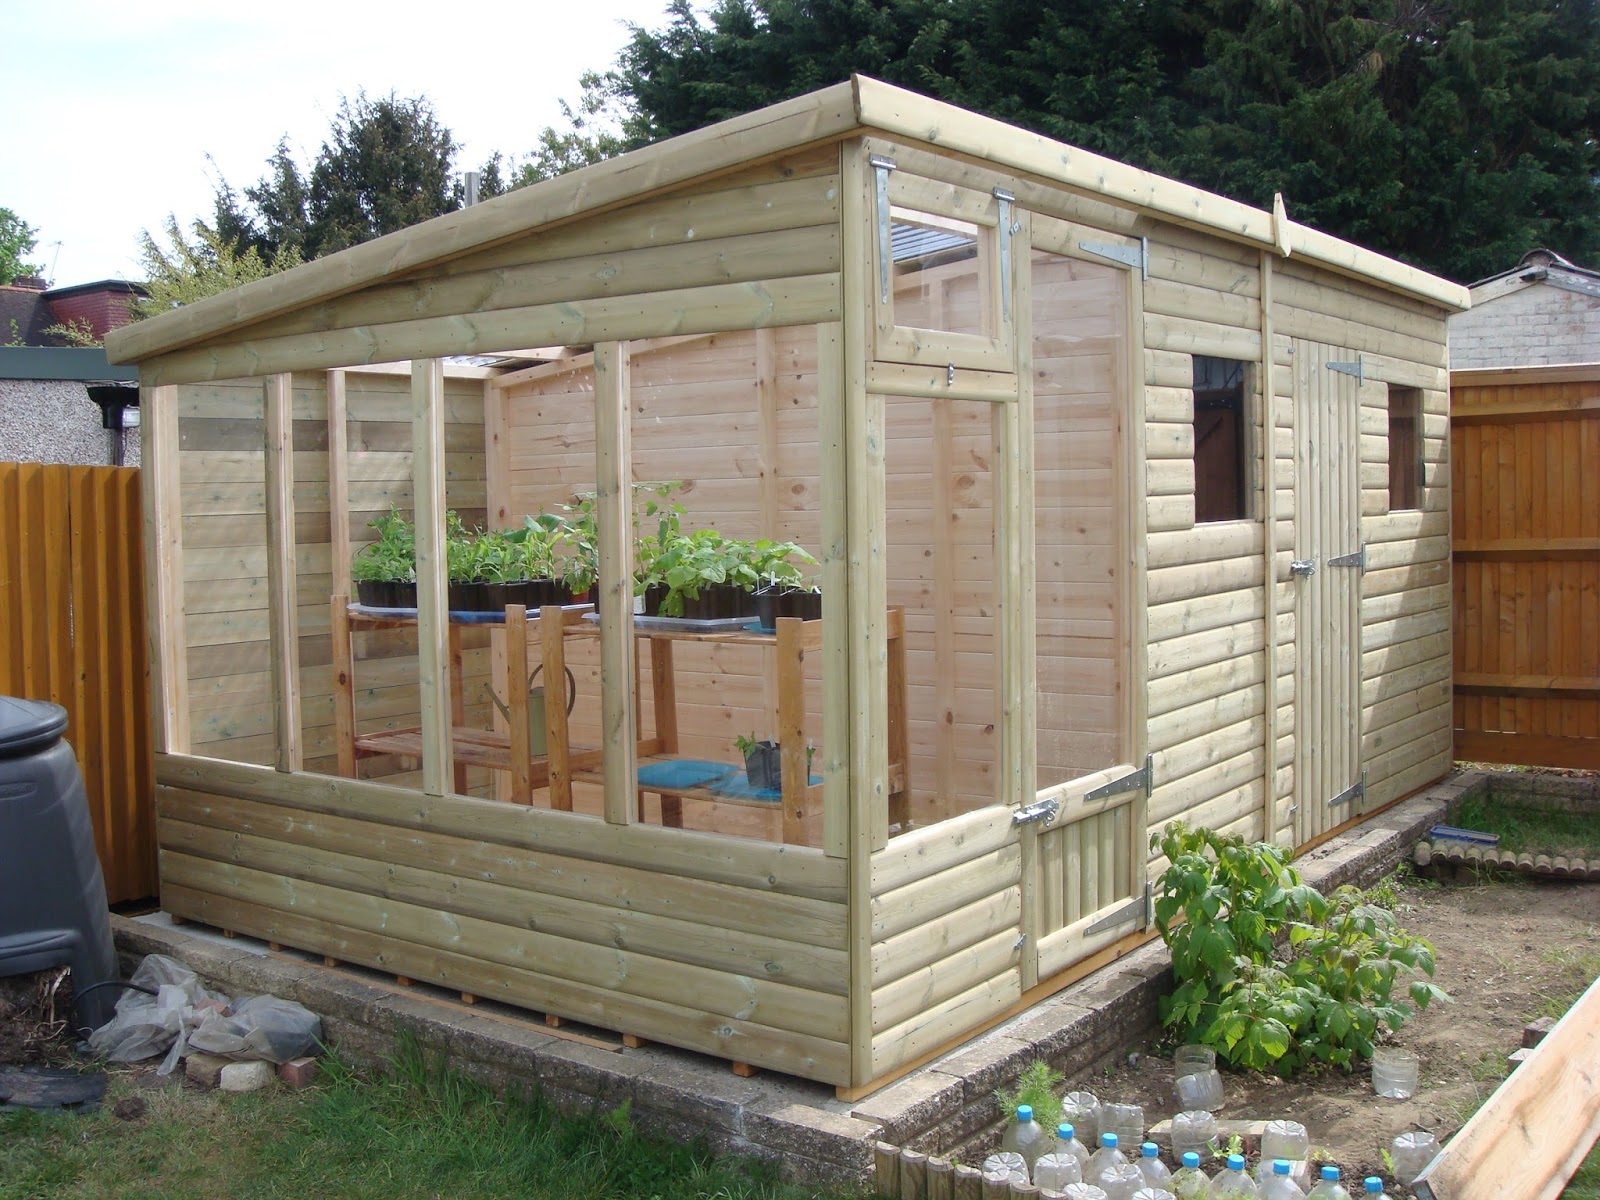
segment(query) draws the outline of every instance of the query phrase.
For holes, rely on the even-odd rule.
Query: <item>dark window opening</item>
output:
[[[1393,511],[1421,508],[1421,391],[1414,388],[1390,387],[1388,393],[1389,509]]]
[[[1246,519],[1249,515],[1249,411],[1246,403],[1249,363],[1202,356],[1193,357],[1194,435],[1196,523]]]

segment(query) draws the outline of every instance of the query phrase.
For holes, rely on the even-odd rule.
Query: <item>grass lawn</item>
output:
[[[1554,856],[1600,858],[1600,812],[1577,812],[1523,805],[1490,796],[1474,796],[1463,802],[1452,821],[1455,826],[1500,835],[1502,848],[1518,853],[1547,854]]]
[[[778,1183],[770,1172],[743,1160],[716,1158],[703,1149],[644,1136],[634,1129],[625,1110],[566,1117],[535,1098],[506,1100],[411,1049],[402,1052],[386,1072],[357,1072],[327,1061],[320,1086],[300,1092],[276,1089],[250,1094],[199,1093],[176,1084],[143,1090],[132,1071],[115,1074],[102,1111],[88,1115],[0,1112],[0,1200],[100,1198],[152,1200],[350,1197],[383,1200],[581,1198],[771,1200],[830,1195]],[[116,1104],[137,1097],[147,1105],[143,1116],[128,1121],[113,1115]]]

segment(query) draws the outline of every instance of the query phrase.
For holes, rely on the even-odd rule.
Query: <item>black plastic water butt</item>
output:
[[[119,992],[116,988],[85,989],[117,978],[117,960],[111,934],[104,888],[81,771],[71,747],[62,739],[68,720],[66,710],[52,703],[0,696],[0,977],[31,973],[65,965],[71,968],[77,1027],[98,1027],[110,1019]]]

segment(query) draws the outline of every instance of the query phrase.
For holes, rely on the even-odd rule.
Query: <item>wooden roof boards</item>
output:
[[[168,355],[149,382],[167,382],[505,348],[500,343],[556,343],[636,336],[606,295],[584,299],[580,305],[504,306],[482,321],[406,321],[344,328],[308,359],[295,350],[292,363],[251,327],[315,329],[332,313],[305,311],[359,292],[449,272],[447,265],[535,235],[810,147],[871,131],[916,143],[1233,241],[1305,259],[1443,308],[1467,308],[1466,288],[1256,208],[859,75],[843,83],[611,159],[383,237],[108,334],[106,347],[112,362],[143,362]],[[774,298],[774,319],[793,323],[830,319],[838,297],[818,279],[817,293]],[[699,330],[692,314],[678,333]],[[747,293],[758,283],[726,284]],[[235,335],[251,329],[249,342]]]

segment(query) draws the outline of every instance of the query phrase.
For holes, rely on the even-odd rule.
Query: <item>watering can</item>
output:
[[[534,686],[534,682],[542,672],[543,664],[539,664],[530,677],[527,703],[530,751],[534,757],[545,757],[548,753],[546,695],[544,686]],[[567,688],[566,710],[569,717],[575,707],[577,687],[575,677],[570,667],[565,669]],[[508,724],[512,718],[508,705],[501,700],[490,685],[487,690],[491,700]]]

